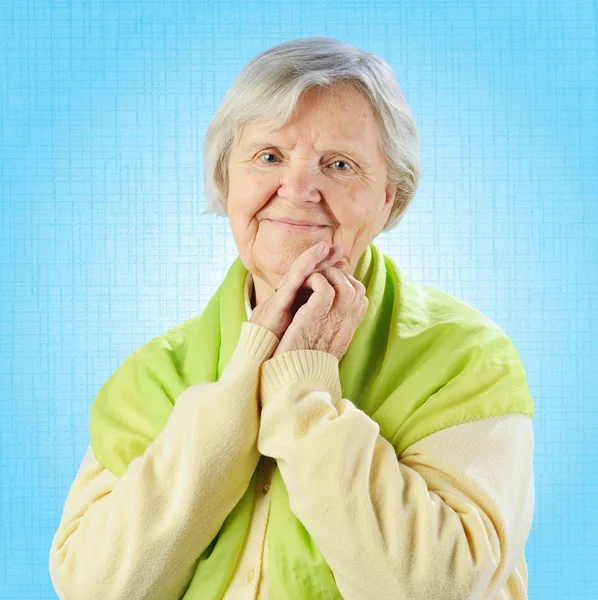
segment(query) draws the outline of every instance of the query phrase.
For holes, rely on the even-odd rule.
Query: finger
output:
[[[326,279],[329,285],[332,289],[334,293],[333,301],[329,306],[329,311],[334,311],[340,314],[349,314],[355,310],[354,303],[354,299],[356,294],[355,290],[344,274],[337,268],[331,267],[324,270],[322,274]]]
[[[346,276],[355,289],[356,293],[354,301],[354,310],[358,323],[361,323],[365,317],[369,306],[369,300],[366,294],[366,289],[362,282],[350,275]]]
[[[344,273],[338,268],[332,266],[322,271],[322,274],[326,277],[329,282],[335,289],[337,293],[345,294],[349,293],[352,298],[355,293],[355,289]]]
[[[317,264],[323,260],[329,253],[330,247],[328,242],[321,242],[303,252],[293,263],[290,268],[280,281],[275,291],[277,298],[281,303],[282,309],[288,309],[292,304],[300,287],[304,284],[306,277],[313,272]]]
[[[305,280],[312,272],[319,272],[328,267],[342,257],[344,251],[342,246],[334,245],[330,247],[327,241],[321,248],[318,244],[304,252],[295,262],[281,281],[275,291],[283,290],[283,294],[280,295],[282,302],[282,308],[286,309],[291,305],[295,298],[299,289],[305,286]],[[324,248],[328,248],[327,252]]]
[[[358,294],[361,295],[366,296],[366,288],[363,283],[351,275],[350,274],[346,274],[347,279],[349,280],[355,289]]]
[[[336,293],[334,289],[330,284],[327,278],[321,273],[312,273],[305,281],[306,287],[312,289],[314,293],[308,298],[307,305],[310,310],[317,314],[327,314],[330,310],[335,299]]]
[[[358,312],[358,322],[360,325],[363,321],[367,313],[369,306],[369,301],[367,297],[368,296],[364,296],[361,301],[360,306]]]
[[[351,270],[349,260],[346,256],[342,256],[338,262],[330,266],[332,266],[339,269],[340,270],[346,275],[350,274]]]
[[[329,267],[336,263],[342,258],[344,250],[342,246],[335,245],[332,246],[328,255],[319,263],[315,267],[314,271],[319,271]]]
[[[339,301],[338,305],[334,304],[333,311],[336,307],[338,311],[343,316],[342,321],[345,327],[354,331],[360,326],[364,319],[369,306],[369,300],[365,294],[366,288],[361,282],[350,275],[343,273],[342,275],[346,283],[346,287],[343,287],[341,294],[336,294]]]
[[[325,271],[325,274],[335,289],[336,296],[335,303],[335,309],[342,311],[349,311],[350,307],[354,304],[357,292],[353,284],[342,270],[332,267]]]

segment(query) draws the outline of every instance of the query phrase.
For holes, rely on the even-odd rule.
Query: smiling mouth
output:
[[[285,229],[299,231],[318,231],[324,229],[328,227],[327,225],[322,225],[310,223],[299,223],[290,221],[276,220],[270,220],[270,222],[278,227]]]

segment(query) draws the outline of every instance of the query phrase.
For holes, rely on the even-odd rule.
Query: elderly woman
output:
[[[302,38],[275,46],[250,60],[230,89],[207,131],[204,154],[206,189],[213,211],[227,214],[239,255],[203,312],[137,348],[102,386],[91,407],[89,447],[70,490],[50,552],[50,572],[61,600],[200,600],[266,598],[278,600],[338,599],[381,600],[526,599],[527,573],[524,551],[534,510],[532,402],[520,358],[505,333],[486,316],[446,293],[415,283],[371,241],[397,224],[415,193],[419,179],[417,127],[390,66],[379,57],[330,38]]]

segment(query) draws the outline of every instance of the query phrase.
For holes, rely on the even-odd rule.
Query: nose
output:
[[[318,188],[318,183],[320,174],[319,167],[314,165],[313,159],[301,159],[291,160],[284,169],[281,169],[281,184],[278,191],[278,196],[292,203],[319,202],[322,197]]]

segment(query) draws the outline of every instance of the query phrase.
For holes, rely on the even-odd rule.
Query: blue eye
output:
[[[261,155],[260,154],[260,159],[264,157],[265,156],[273,156],[277,158],[273,153],[265,153]],[[264,161],[268,164],[273,164],[272,162],[266,161]]]
[[[330,164],[332,165],[340,163],[345,165],[348,168],[338,169],[333,170],[338,170],[342,172],[346,172],[347,171],[352,170],[352,166],[346,161],[342,160],[337,160]],[[259,156],[260,160],[267,156],[273,157],[277,159],[279,158],[273,153],[265,152]],[[276,161],[261,161],[267,164],[275,164]]]
[[[332,164],[343,163],[349,167],[350,167],[349,163],[348,163],[345,161],[341,160],[337,160],[330,164]],[[349,169],[340,169],[341,171],[345,171]]]

